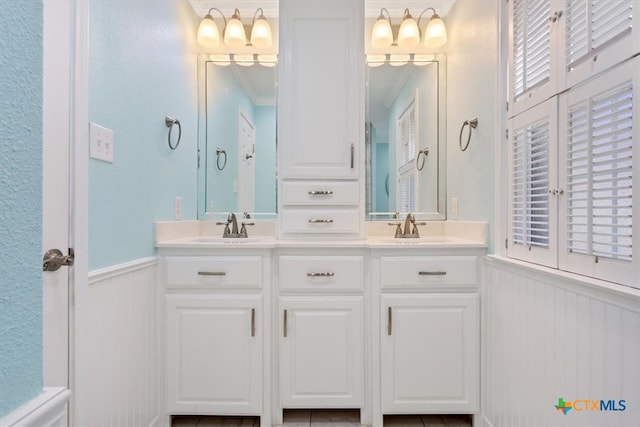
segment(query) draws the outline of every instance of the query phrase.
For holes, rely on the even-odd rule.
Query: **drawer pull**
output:
[[[350,168],[353,169],[354,169],[354,153],[355,149],[354,144],[351,144],[350,151]]]
[[[226,272],[212,272],[204,271],[200,271],[199,270],[198,275],[203,276],[226,276]]]
[[[251,336],[254,337],[255,337],[255,308],[252,308],[251,311]]]
[[[309,277],[334,277],[335,275],[335,273],[331,272],[311,272],[306,274]]]
[[[287,311],[285,308],[283,316],[283,335],[286,339],[287,335]]]
[[[392,307],[388,307],[388,319],[387,332],[390,337],[392,334]]]
[[[329,224],[334,222],[333,219],[310,219],[307,221],[311,224],[318,224],[322,223]]]
[[[417,273],[422,276],[444,276],[447,274],[446,271],[421,271]]]
[[[316,195],[332,195],[333,193],[333,191],[329,190],[315,190],[313,191],[309,191],[308,194],[313,196]]]

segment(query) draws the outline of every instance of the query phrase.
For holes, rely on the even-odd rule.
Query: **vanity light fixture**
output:
[[[257,8],[252,22],[249,43],[247,40],[245,29],[240,17],[240,11],[236,8],[231,18],[227,21],[223,13],[217,8],[211,8],[202,20],[198,28],[197,41],[203,47],[212,49],[220,46],[220,33],[211,12],[216,11],[221,15],[224,21],[223,36],[223,40],[225,45],[232,48],[242,48],[246,46],[253,46],[257,48],[269,48],[272,44],[272,34],[270,25],[265,16],[262,8]]]
[[[393,32],[391,24],[391,18],[386,8],[382,8],[371,32],[371,46],[377,49],[392,46],[397,46],[408,49],[419,47],[421,37],[420,22],[422,17],[425,12],[431,11],[432,15],[423,34],[422,43],[425,48],[436,48],[441,47],[447,43],[447,35],[446,28],[443,21],[436,12],[434,8],[429,7],[423,10],[419,15],[417,22],[413,18],[408,9],[404,9],[403,20],[398,31],[397,42],[394,42]]]

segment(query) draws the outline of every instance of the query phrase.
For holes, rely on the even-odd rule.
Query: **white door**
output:
[[[44,2],[43,54],[43,226],[42,247],[44,252],[50,249],[59,249],[66,256],[70,246],[69,240],[70,112],[71,27],[71,14],[72,6],[70,0],[57,2]],[[43,365],[44,385],[69,387],[69,371],[68,367],[69,353],[69,267],[62,267],[55,271],[43,271]]]
[[[478,410],[479,378],[479,353],[478,294],[414,294],[410,295],[386,295],[382,297],[381,313],[384,327],[381,333],[382,401],[383,413],[424,413],[473,412]]]
[[[281,399],[283,408],[320,408],[337,407],[358,408],[362,405],[364,357],[363,330],[363,297],[281,297],[282,322],[280,330],[280,377]]]
[[[240,111],[239,116],[238,151],[239,155],[239,203],[238,210],[241,212],[254,212],[255,188],[255,127],[247,115]]]
[[[171,414],[188,413],[193,414],[214,412],[218,415],[233,415],[244,414],[257,415],[261,414],[262,378],[262,329],[256,320],[261,319],[261,296],[168,295],[166,299],[167,331],[167,408]]]
[[[77,403],[83,394],[78,392],[75,368],[79,360],[75,347],[84,339],[74,325],[82,323],[82,300],[87,281],[88,259],[87,225],[88,211],[87,169],[88,165],[88,97],[87,92],[88,70],[88,3],[74,0],[63,0],[55,2],[43,1],[43,203],[42,210],[43,220],[42,243],[43,253],[51,249],[59,249],[65,257],[71,247],[75,249],[75,261],[72,267],[63,266],[56,271],[43,271],[43,381],[45,386],[64,387],[72,390],[71,403],[68,412],[69,422],[72,426],[82,405]]]

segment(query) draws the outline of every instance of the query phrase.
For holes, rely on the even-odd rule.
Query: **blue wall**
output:
[[[90,121],[113,130],[115,140],[113,164],[90,159],[89,168],[89,269],[94,270],[154,255],[153,221],[174,220],[174,198],[181,195],[183,204],[183,219],[195,219],[197,199],[197,66],[195,40],[198,20],[188,2],[158,0],[139,2],[92,0],[90,4],[90,48],[89,115]],[[168,130],[163,122],[166,115],[178,118],[182,124],[182,140],[177,150],[170,150],[167,141]]]
[[[41,273],[42,251],[41,239],[42,229],[42,31],[43,14],[41,1],[27,0],[0,0],[0,130],[2,137],[0,148],[0,239],[0,418],[37,395],[42,391],[42,290]]]

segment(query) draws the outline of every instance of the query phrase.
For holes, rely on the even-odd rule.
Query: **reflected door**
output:
[[[255,126],[247,116],[241,111],[239,117],[238,147],[239,157],[239,211],[244,212],[254,212],[255,188]]]

